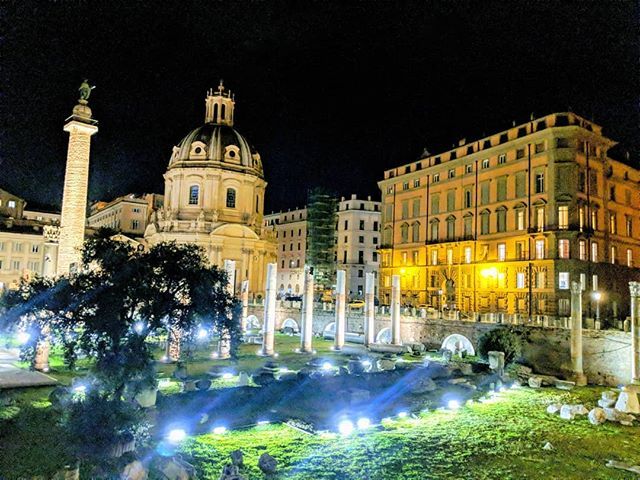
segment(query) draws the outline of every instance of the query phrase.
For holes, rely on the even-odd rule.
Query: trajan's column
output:
[[[91,136],[98,131],[97,121],[93,119],[91,110],[87,104],[92,89],[85,80],[79,88],[80,98],[71,115],[67,120],[63,130],[70,133],[69,140],[64,184],[57,267],[56,271],[57,275],[67,274],[73,269],[79,267],[81,259],[81,250],[84,241],[87,201],[88,180]]]

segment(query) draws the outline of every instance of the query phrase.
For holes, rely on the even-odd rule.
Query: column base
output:
[[[574,374],[572,378],[576,385],[577,386],[586,386],[588,382],[587,383],[587,378],[585,374],[583,373],[577,373],[579,374]]]
[[[278,357],[278,353],[274,351],[275,352],[266,352],[262,349],[260,349],[257,353],[258,356],[265,357],[272,357],[276,358]]]

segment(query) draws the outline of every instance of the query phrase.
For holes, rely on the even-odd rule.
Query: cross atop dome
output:
[[[205,123],[211,123],[223,125],[233,126],[235,99],[230,90],[226,90],[222,78],[216,91],[211,88],[207,91],[207,95],[205,99],[206,112],[205,113]]]

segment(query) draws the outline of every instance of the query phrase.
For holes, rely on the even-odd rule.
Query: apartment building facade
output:
[[[93,203],[90,207],[90,211],[87,221],[87,226],[97,229],[103,227],[109,228],[132,237],[142,237],[149,222],[153,214],[163,206],[163,196],[158,194],[145,194],[139,195],[133,194],[129,194],[117,198],[109,202],[101,201]]]
[[[354,194],[348,199],[342,198],[338,204],[336,236],[336,260],[337,268],[346,270],[346,283],[347,295],[352,299],[357,298],[362,299],[364,295],[365,281],[365,274],[373,272],[377,280],[379,269],[380,223],[381,219],[380,202],[371,200],[370,196],[365,199],[360,199]],[[374,292],[377,296],[377,281]]]
[[[379,184],[382,194],[381,290],[383,303],[389,301],[392,274],[400,275],[404,303],[408,305],[429,304],[437,308],[448,308],[470,313],[503,313],[531,317],[535,315],[569,316],[570,282],[579,280],[583,287],[584,313],[592,317],[596,309],[606,318],[624,318],[629,312],[628,281],[640,279],[640,214],[640,171],[607,155],[615,142],[604,136],[601,127],[573,113],[554,113],[473,142],[461,141],[456,148],[386,171]]]

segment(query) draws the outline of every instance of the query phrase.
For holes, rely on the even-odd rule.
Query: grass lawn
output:
[[[241,448],[245,455],[245,476],[251,480],[263,478],[256,465],[259,456],[266,451],[278,460],[280,473],[274,478],[297,480],[361,480],[496,479],[572,479],[609,480],[638,478],[633,474],[605,467],[606,460],[613,459],[640,465],[639,428],[609,423],[597,427],[591,425],[584,416],[569,422],[545,413],[546,405],[556,402],[565,403],[583,402],[589,407],[594,406],[601,388],[583,388],[568,393],[553,389],[533,390],[524,388],[503,394],[501,399],[494,402],[467,406],[456,412],[433,411],[423,414],[417,419],[397,420],[381,429],[347,437],[324,438],[299,432],[283,425],[270,425],[218,435],[204,435],[190,439],[181,447],[185,457],[194,463],[205,480],[217,480],[230,451]],[[542,448],[547,441],[555,447],[549,452]]]

